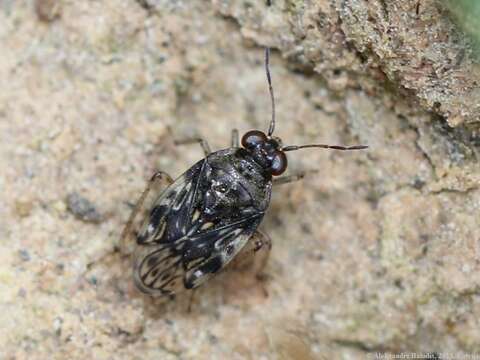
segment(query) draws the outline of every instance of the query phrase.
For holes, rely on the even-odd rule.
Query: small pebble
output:
[[[23,218],[29,216],[31,212],[33,206],[33,202],[28,200],[17,200],[15,203],[15,211],[17,215]]]
[[[60,17],[61,11],[61,7],[60,0],[35,0],[35,11],[39,20],[46,22],[51,22]]]
[[[78,219],[86,222],[99,223],[103,220],[102,216],[91,202],[77,193],[75,192],[67,195],[67,207],[70,212]]]
[[[24,261],[28,261],[32,258],[31,257],[28,251],[24,249],[20,249],[22,250],[19,250],[19,254],[20,258]]]

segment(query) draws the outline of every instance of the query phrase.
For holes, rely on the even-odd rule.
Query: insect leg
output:
[[[205,156],[210,155],[211,151],[210,147],[207,141],[202,138],[188,138],[190,139],[174,140],[174,144],[177,145],[182,145],[198,143],[200,144],[204,152]]]
[[[147,197],[147,196],[154,187],[161,187],[170,185],[173,181],[171,177],[165,172],[157,171],[151,178],[146,188],[143,192],[132,211],[132,212],[122,232],[120,240],[120,249],[121,253],[125,254],[129,254],[131,252],[128,248],[128,239],[131,232],[133,223],[136,217],[142,208]]]
[[[233,148],[239,147],[239,134],[238,129],[233,129],[231,133],[231,147],[235,147]]]
[[[298,181],[304,178],[306,174],[306,172],[299,172],[299,173],[291,175],[284,176],[276,178],[273,179],[273,185],[277,185],[284,184],[292,182]]]
[[[264,276],[263,271],[267,264],[270,254],[272,247],[272,243],[271,239],[268,235],[264,233],[259,230],[258,229],[254,235],[255,239],[255,245],[253,249],[255,255],[258,256],[259,261],[256,270],[256,275],[257,279],[261,280]]]
[[[191,293],[187,309],[188,314],[189,313],[191,313],[192,307],[193,302],[196,289],[192,289],[191,292]]]
[[[258,230],[255,232],[241,251],[234,259],[229,266],[231,270],[253,270],[258,280],[264,279],[262,273],[268,261],[268,260],[272,246],[272,242],[269,236]]]
[[[263,281],[267,278],[263,272],[268,261],[272,245],[270,237],[261,231],[257,230],[252,236],[239,254],[235,258],[230,267],[230,269],[240,271],[247,271],[255,275],[256,280],[260,282],[260,285],[265,297],[268,297],[268,292]]]

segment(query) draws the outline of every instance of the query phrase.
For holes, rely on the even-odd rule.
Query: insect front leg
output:
[[[273,179],[273,185],[279,185],[293,182],[298,181],[302,179],[306,176],[306,172],[305,171],[295,174],[289,175],[276,178]]]
[[[231,133],[231,147],[235,148],[239,147],[239,134],[238,129],[233,129]]]
[[[146,188],[141,195],[134,208],[122,232],[120,240],[120,249],[121,253],[125,254],[129,254],[133,252],[133,249],[129,249],[129,245],[128,240],[131,234],[133,225],[135,220],[137,216],[141,211],[141,210],[149,207],[148,201],[146,201],[149,194],[151,193],[158,194],[161,190],[163,188],[173,183],[172,178],[166,173],[161,171],[157,171],[151,178],[148,183]]]
[[[199,143],[202,148],[206,157],[208,155],[211,153],[211,149],[208,143],[205,139],[201,138],[187,138],[189,139],[174,140],[174,144],[177,145],[182,145]]]

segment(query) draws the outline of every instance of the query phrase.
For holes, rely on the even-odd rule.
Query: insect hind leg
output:
[[[258,257],[259,261],[256,270],[256,275],[257,279],[262,280],[264,279],[264,274],[263,272],[267,264],[271,251],[272,247],[272,243],[271,239],[268,235],[264,233],[259,230],[258,229],[254,235],[254,244],[253,251],[254,255]]]
[[[207,156],[212,152],[210,147],[208,143],[205,139],[198,137],[194,138],[189,138],[177,140],[174,140],[174,144],[178,146],[179,145],[195,144],[196,143],[200,144],[204,152],[205,156]]]
[[[173,183],[173,179],[166,173],[161,171],[158,171],[152,176],[147,185],[133,209],[127,222],[122,232],[120,240],[120,252],[125,255],[133,253],[133,249],[130,249],[129,239],[132,232],[132,228],[135,220],[137,216],[144,206],[148,195],[154,188],[156,193],[161,190],[162,187],[165,187]]]
[[[261,281],[265,280],[264,270],[268,262],[268,261],[272,247],[272,242],[269,236],[259,230],[255,232],[241,251],[229,265],[229,269],[235,271],[250,271],[254,273],[257,280]],[[268,296],[268,292],[262,284],[262,289],[265,295]]]
[[[192,289],[191,292],[189,300],[187,309],[187,313],[189,313],[189,315],[192,311],[192,306],[194,301],[194,297],[196,289]]]

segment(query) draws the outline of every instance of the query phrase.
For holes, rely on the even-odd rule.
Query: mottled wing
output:
[[[136,234],[135,230],[139,229],[142,222],[144,222],[159,194],[162,194],[166,187],[174,182],[167,173],[161,172],[156,172],[150,180],[146,188],[133,208],[130,216],[122,232],[120,240],[120,249],[123,254],[133,254],[137,240]]]
[[[136,237],[137,246],[134,256],[134,279],[137,286],[140,290],[151,295],[167,295],[175,293],[184,288],[182,280],[185,272],[182,263],[182,251],[190,221],[190,205],[196,193],[198,178],[202,170],[203,161],[200,161],[177,179],[158,196],[150,205],[150,209],[144,218]]]
[[[189,240],[188,250],[184,254],[184,266],[185,270],[184,283],[185,288],[189,289],[197,287],[207,280],[224,267],[238,254],[248,241],[258,226],[263,216],[263,213],[247,217],[237,222],[209,231],[201,232],[192,236]]]
[[[261,215],[256,215],[228,225],[212,230],[205,230],[197,233],[184,236],[173,243],[159,243],[147,246],[141,246],[136,254],[135,267],[135,281],[137,286],[141,291],[154,295],[167,295],[177,293],[183,290],[197,287],[208,279],[228,264],[244,246],[255,230],[261,220]]]
[[[178,256],[170,245],[165,245],[156,244],[152,245],[139,247],[135,253],[134,268],[134,281],[138,289],[143,292],[152,296],[165,295],[172,295],[184,289],[183,282],[184,271],[181,265],[181,256]]]
[[[250,199],[251,197],[242,186],[232,186],[232,199],[230,211],[225,210],[212,217],[205,216],[201,207],[205,205],[205,194],[212,190],[209,186],[218,182],[217,171],[214,160],[219,158],[214,156],[198,162],[164,191],[154,203],[137,236],[137,249],[135,254],[134,277],[137,286],[141,291],[153,295],[167,295],[177,293],[182,290],[195,288],[204,282],[230,262],[243,247],[254,232],[263,218],[264,211],[257,208]]]

